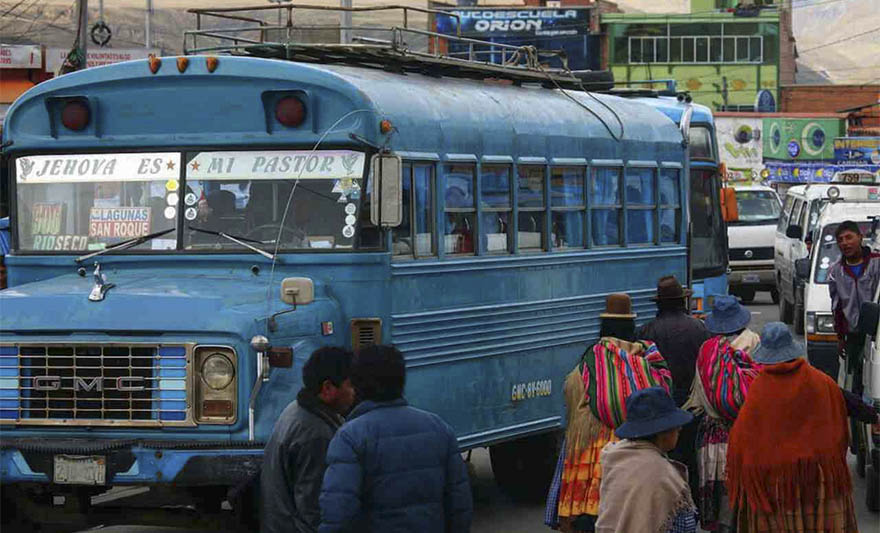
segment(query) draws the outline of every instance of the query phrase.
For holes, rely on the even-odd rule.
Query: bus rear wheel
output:
[[[540,501],[546,497],[556,466],[561,440],[561,432],[554,432],[525,438],[490,446],[490,460],[495,479],[500,488],[517,500]]]

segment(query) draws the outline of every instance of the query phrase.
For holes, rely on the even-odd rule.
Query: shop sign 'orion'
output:
[[[144,382],[144,378],[135,376],[111,378],[96,377],[92,378],[75,377],[71,378],[63,378],[59,376],[37,376],[32,379],[32,390],[42,391],[72,390],[78,392],[101,392],[105,390],[115,390],[121,392],[136,392],[145,390]],[[105,383],[106,378],[116,383],[114,388],[105,387]],[[62,379],[68,380],[72,380],[72,387],[62,383]]]

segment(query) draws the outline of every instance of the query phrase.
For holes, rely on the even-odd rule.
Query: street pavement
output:
[[[473,485],[475,505],[472,532],[477,533],[528,533],[549,531],[543,524],[544,502],[526,503],[513,500],[501,491],[495,483],[490,464],[488,451],[484,449],[473,450],[472,459],[475,474]],[[880,532],[880,515],[868,511],[865,505],[866,481],[855,473],[855,457],[849,456],[855,488],[854,498],[860,532]],[[748,306],[752,313],[752,322],[750,326],[753,330],[760,331],[764,324],[778,319],[778,307],[770,301],[769,293],[763,292],[758,294],[754,303]],[[169,528],[158,528],[138,526],[102,528],[98,531],[117,533],[131,533],[193,531]]]

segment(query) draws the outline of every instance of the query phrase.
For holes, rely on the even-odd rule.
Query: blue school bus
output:
[[[454,427],[463,450],[488,445],[499,484],[542,489],[555,459],[554,436],[561,426],[562,381],[598,331],[598,316],[609,292],[629,292],[642,322],[652,316],[656,279],[667,273],[685,279],[688,269],[686,152],[679,127],[646,102],[531,83],[502,83],[338,64],[314,64],[252,57],[190,56],[128,62],[69,74],[35,86],[9,109],[4,130],[12,200],[12,251],[6,258],[10,288],[0,292],[0,476],[5,504],[42,501],[35,494],[63,494],[88,508],[89,498],[113,486],[144,485],[188,492],[211,509],[257,472],[263,447],[278,416],[299,390],[302,365],[317,347],[336,344],[356,349],[371,343],[393,343],[404,352],[408,369],[406,396],[413,405],[436,412]]]

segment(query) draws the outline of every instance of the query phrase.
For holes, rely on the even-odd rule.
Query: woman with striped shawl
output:
[[[698,357],[690,397],[684,408],[702,417],[699,424],[696,443],[699,480],[699,491],[693,496],[698,506],[702,529],[722,533],[735,531],[733,513],[729,505],[726,487],[726,461],[729,433],[740,407],[743,403],[749,386],[761,368],[751,359],[750,354],[757,346],[760,340],[759,336],[747,328],[752,314],[732,296],[722,296],[715,299],[712,311],[705,321],[706,327],[714,336],[702,344]]]
[[[600,454],[605,445],[615,440],[614,431],[626,419],[625,399],[634,391],[660,384],[668,391],[671,386],[671,375],[664,360],[653,344],[635,340],[635,319],[630,298],[625,294],[612,294],[607,297],[605,312],[600,315],[600,340],[585,351],[580,362],[566,378],[564,392],[568,415],[560,488],[558,493],[549,495],[551,504],[555,495],[558,499],[557,509],[560,529],[565,532],[593,532],[599,508],[599,491],[601,479]]]

